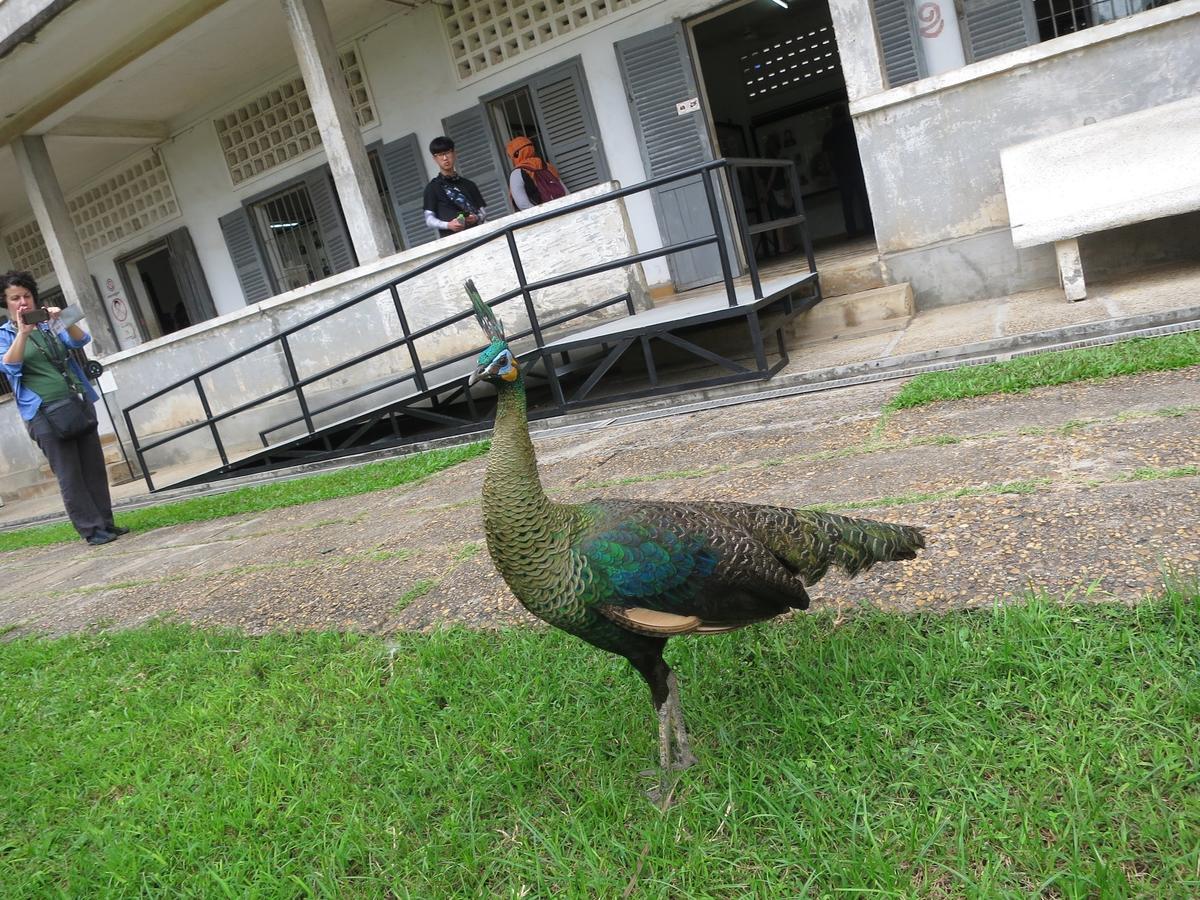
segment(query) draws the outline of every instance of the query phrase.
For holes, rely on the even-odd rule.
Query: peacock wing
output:
[[[683,618],[683,622],[651,616],[653,633],[676,633],[695,630],[722,630],[779,615],[790,607],[805,608],[809,602],[801,582],[750,533],[696,505],[681,503],[644,503],[633,501],[596,501],[581,507],[587,524],[573,540],[573,550],[587,571],[591,606],[615,621],[641,615],[640,610]]]

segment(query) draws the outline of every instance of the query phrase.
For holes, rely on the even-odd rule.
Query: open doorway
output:
[[[859,242],[874,235],[857,143],[848,112],[846,89],[826,0],[795,2],[754,0],[732,4],[695,20],[690,26],[713,136],[719,155],[790,159],[794,162],[812,240],[826,246]],[[789,186],[782,183],[781,170],[763,169],[759,175],[744,174],[742,188],[750,223],[781,217],[791,202]],[[790,256],[802,252],[796,236],[785,229],[759,235],[758,259]]]
[[[152,340],[183,329],[215,316],[215,310],[203,272],[186,228],[180,228],[156,241],[119,258],[115,262],[127,295],[131,298],[134,315],[143,340]]]
[[[164,244],[124,262],[140,317],[150,339],[174,332],[190,325],[180,292],[171,269],[167,248]]]

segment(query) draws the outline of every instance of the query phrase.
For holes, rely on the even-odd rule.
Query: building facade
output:
[[[0,266],[32,270],[46,287],[83,306],[100,355],[120,360],[160,351],[186,369],[190,341],[280,294],[319,305],[321,286],[433,241],[421,212],[421,193],[435,170],[426,148],[432,137],[446,133],[458,142],[460,171],[478,181],[493,219],[511,211],[502,145],[518,133],[530,137],[575,193],[614,181],[627,186],[724,154],[795,160],[814,237],[826,243],[870,235],[890,281],[911,283],[919,307],[982,299],[1055,284],[1054,247],[1013,247],[999,159],[1005,147],[1200,94],[1200,0],[873,0],[279,0],[0,0]],[[1116,271],[1197,255],[1200,216],[1186,214],[1090,237],[1081,243],[1093,271]],[[696,236],[703,191],[685,184],[630,199],[622,213],[631,246],[644,250]],[[715,280],[711,259],[647,261],[641,274],[652,296]],[[770,182],[745,185],[760,205],[789,203]],[[781,234],[765,250],[783,255],[793,249]]]

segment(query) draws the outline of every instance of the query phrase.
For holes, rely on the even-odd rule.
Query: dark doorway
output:
[[[119,258],[115,262],[143,341],[161,337],[214,317],[216,313],[198,257],[186,228],[180,228],[161,239]]]
[[[192,324],[187,316],[182,297],[174,278],[167,252],[165,248],[135,262],[147,309],[157,321],[159,330],[163,334],[168,334]]]
[[[856,139],[848,113],[845,83],[827,3],[818,0],[791,4],[756,2],[735,5],[693,22],[692,31],[714,137],[721,155],[788,159],[794,161],[812,239],[829,244],[873,233]],[[780,170],[763,169],[757,178],[745,173],[742,186],[750,222],[779,217],[791,201]],[[759,236],[759,258],[799,253],[798,236],[783,229]]]

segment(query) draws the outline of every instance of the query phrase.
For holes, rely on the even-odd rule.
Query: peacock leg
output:
[[[677,678],[673,671],[667,675],[668,697],[666,705],[670,710],[670,717],[674,739],[674,757],[670,763],[670,767],[677,772],[688,768],[698,762],[691,750],[680,699]]]
[[[659,781],[657,788],[648,792],[650,799],[656,803],[669,796],[669,774],[672,770],[673,708],[670,703],[669,679],[673,674],[662,658],[661,650],[666,641],[662,641],[648,654],[628,657],[630,662],[646,681],[650,691],[658,725],[659,765],[658,773]]]
[[[673,770],[672,761],[671,733],[672,715],[669,702],[665,702],[659,708],[657,712],[659,732],[659,784],[657,789],[649,793],[651,798],[655,803],[668,795],[668,773]]]

